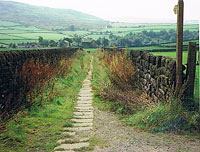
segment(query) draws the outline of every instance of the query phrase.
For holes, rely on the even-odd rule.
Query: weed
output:
[[[56,149],[56,151],[65,151],[65,149],[63,148],[60,148]]]
[[[65,122],[63,126],[64,127],[73,127],[73,124],[69,122]]]
[[[79,141],[77,140],[64,140],[66,141],[62,142],[62,144],[70,144],[79,143]]]
[[[95,149],[91,147],[82,147],[80,148],[76,148],[72,150],[77,151],[84,152],[87,151],[91,151]]]

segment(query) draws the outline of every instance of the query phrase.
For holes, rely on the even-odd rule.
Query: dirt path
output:
[[[107,145],[106,147],[106,144],[104,148],[96,146],[94,152],[200,152],[200,140],[198,139],[192,139],[184,137],[184,136],[168,134],[154,134],[143,132],[137,131],[134,129],[130,127],[124,126],[123,125],[116,117],[113,113],[98,110],[98,108],[95,108],[94,114],[94,134],[100,138],[106,140]]]

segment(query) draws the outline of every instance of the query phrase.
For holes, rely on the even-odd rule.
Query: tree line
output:
[[[124,36],[118,36],[111,34],[109,36],[110,42],[110,46],[125,47],[127,46],[130,47],[146,46],[151,45],[159,45],[165,43],[177,42],[176,41],[176,31],[172,29],[168,31],[166,30],[162,30],[158,32],[151,31],[147,31],[145,30],[139,33],[132,33],[132,32]],[[183,36],[184,41],[193,40],[195,40],[199,39],[199,31],[193,31],[185,30]]]
[[[89,39],[93,41],[92,42],[87,44],[87,47],[91,48],[104,47],[132,47],[147,46],[160,45],[164,43],[172,43],[176,42],[176,31],[172,29],[170,30],[162,30],[158,32],[151,31],[147,31],[145,30],[141,32],[135,33],[130,32],[124,36],[119,36],[112,33],[109,34],[109,39],[105,38],[102,34],[97,40]],[[86,41],[85,40],[84,38],[80,36],[75,34],[73,38],[70,38],[66,37],[57,41],[53,40],[47,40],[40,36],[38,39],[38,43],[37,43],[39,47],[85,47],[82,42]],[[185,30],[183,34],[183,39],[184,41],[195,40],[199,39],[199,31],[193,31]],[[14,43],[10,43],[9,46],[11,48],[15,48],[18,46]]]

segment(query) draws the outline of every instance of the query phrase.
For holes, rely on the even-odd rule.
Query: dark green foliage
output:
[[[109,36],[110,40],[110,44],[111,46],[124,47],[136,47],[147,46],[151,46],[155,45],[159,46],[164,43],[175,42],[176,42],[176,34],[175,30],[168,30],[170,31],[164,30],[159,31],[161,32],[148,31],[144,30],[144,31],[136,33],[132,33],[132,32],[121,37],[122,36],[116,36],[112,34]],[[192,31],[186,30],[188,31],[184,31],[184,41],[193,40],[198,40],[199,38],[199,36],[198,31]]]

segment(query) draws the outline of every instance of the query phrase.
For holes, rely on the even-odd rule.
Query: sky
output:
[[[174,5],[175,6],[178,2],[178,0],[10,0],[12,1],[16,1],[30,4],[38,6],[45,6],[53,8],[70,9],[76,10],[82,12],[96,16],[106,20],[117,21],[136,22],[141,20],[152,21],[156,20],[157,21],[166,21],[164,20],[173,21],[171,20],[176,21],[176,16],[173,12]],[[200,5],[200,0],[184,0],[185,8],[184,15],[184,19],[187,20],[200,20],[200,13],[199,9]]]

